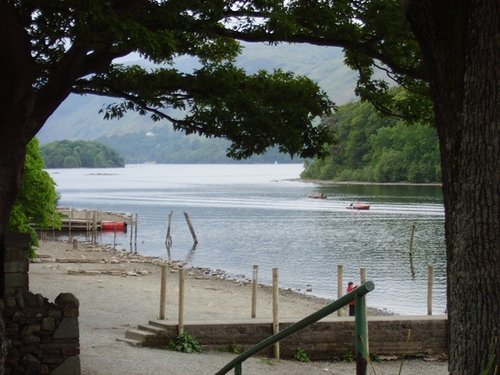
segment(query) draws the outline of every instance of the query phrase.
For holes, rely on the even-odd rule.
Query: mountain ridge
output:
[[[280,69],[294,72],[295,74],[307,76],[316,82],[329,96],[336,104],[342,104],[355,99],[354,90],[356,78],[356,73],[343,65],[343,53],[339,48],[283,44],[272,46],[261,44],[244,44],[242,53],[236,60],[236,65],[242,68],[250,74],[262,69],[270,71]],[[96,96],[86,96],[70,95],[49,119],[37,135],[42,145],[55,141],[64,140],[96,140],[115,148],[119,138],[126,134],[135,134],[143,138],[149,133],[163,132],[171,133],[175,139],[175,134],[170,123],[164,122],[154,122],[146,116],[141,116],[135,113],[129,113],[119,120],[104,120],[99,110],[116,101],[112,98]],[[181,56],[176,61],[176,67],[183,71],[191,71],[200,66],[196,59],[188,56]],[[139,64],[146,67],[153,67],[152,63],[139,60],[124,60],[123,64]],[[122,147],[119,151],[127,163],[132,161],[126,155],[133,150]],[[135,157],[133,162],[155,161]],[[225,142],[219,142],[218,148],[223,152]],[[216,140],[199,137],[202,141],[215,142]]]

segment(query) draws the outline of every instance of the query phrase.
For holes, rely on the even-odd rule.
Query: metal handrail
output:
[[[365,300],[364,296],[375,288],[374,283],[369,280],[349,293],[281,331],[261,341],[235,358],[222,368],[214,375],[223,375],[228,373],[231,369],[235,368],[235,375],[242,375],[242,362],[279,341],[316,322],[347,305],[353,300],[355,300],[355,346],[357,375],[365,375],[368,359],[366,312]]]

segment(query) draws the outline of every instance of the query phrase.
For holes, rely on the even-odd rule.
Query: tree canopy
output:
[[[71,141],[65,140],[50,143],[41,147],[41,152],[47,168],[100,168],[123,167],[124,163],[123,158],[114,150],[100,143],[93,141]]]
[[[9,229],[22,233],[27,233],[31,235],[31,245],[35,247],[38,243],[38,238],[33,228],[34,226],[45,229],[53,227],[59,227],[60,223],[60,218],[56,210],[59,195],[57,194],[54,181],[44,169],[45,165],[40,151],[37,139],[35,137],[28,145],[20,191],[11,213],[9,223]]]
[[[416,183],[441,182],[439,144],[436,129],[427,124],[415,123],[410,126],[394,117],[381,117],[369,103],[363,102],[353,102],[339,107],[335,113],[322,120],[331,128],[335,142],[329,146],[331,156],[306,162],[306,168],[301,175],[302,178],[328,180],[386,182],[409,182]]]

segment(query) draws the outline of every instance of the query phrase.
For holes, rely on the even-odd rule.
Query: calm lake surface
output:
[[[438,315],[445,310],[446,298],[444,226],[444,213],[440,188],[432,186],[323,185],[297,181],[303,165],[287,165],[129,165],[120,169],[52,169],[48,171],[57,184],[61,206],[138,214],[137,250],[140,254],[167,257],[165,238],[169,213],[173,210],[171,259],[188,261],[192,265],[224,270],[231,274],[251,277],[253,264],[259,265],[259,282],[271,284],[273,267],[279,267],[280,286],[301,290],[312,289],[312,295],[336,299],[338,264],[344,265],[344,284],[351,280],[358,282],[360,266],[366,268],[367,278],[375,283],[375,289],[368,297],[368,305],[400,314],[427,314],[427,265],[434,265],[433,312]],[[199,241],[198,247],[192,252],[192,239],[183,214],[184,210],[189,214]],[[413,246],[415,278],[412,278],[408,252],[413,224],[416,228]],[[369,211],[346,210],[349,204],[356,201],[372,203]],[[116,248],[129,250],[130,234],[119,234]],[[309,199],[308,195],[325,193],[329,199]],[[103,236],[103,243],[113,243],[113,233]]]

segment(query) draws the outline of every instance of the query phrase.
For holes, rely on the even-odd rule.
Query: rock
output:
[[[69,309],[78,309],[79,307],[79,300],[71,293],[60,293],[56,298],[54,302],[55,302],[56,305],[60,307],[64,310]]]

